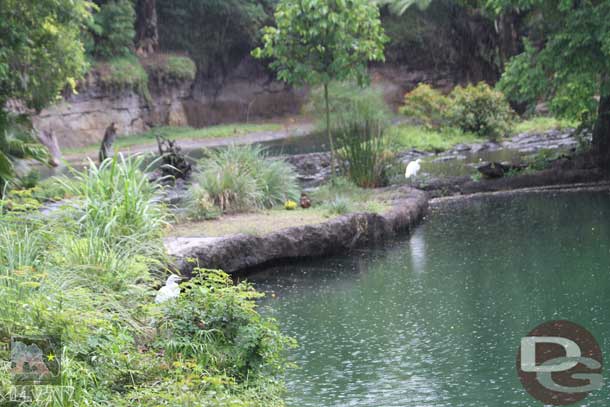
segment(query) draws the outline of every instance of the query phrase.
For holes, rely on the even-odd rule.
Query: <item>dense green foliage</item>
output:
[[[439,91],[424,83],[419,85],[413,90],[407,93],[404,98],[404,105],[399,109],[399,113],[414,119],[420,122],[426,127],[431,128],[438,128],[444,124],[446,112],[449,106],[449,99]]]
[[[0,4],[0,105],[2,108],[8,99],[18,99],[34,109],[41,109],[56,99],[61,91],[68,85],[75,86],[77,79],[85,72],[86,66],[84,49],[80,40],[80,33],[86,22],[90,20],[90,2],[83,0],[3,0]]]
[[[271,67],[278,72],[278,78],[289,83],[300,84],[321,85],[336,81],[355,79],[362,83],[368,81],[367,62],[383,60],[383,45],[386,40],[380,20],[378,7],[365,0],[300,0],[295,2],[286,0],[279,3],[275,13],[276,27],[265,27],[263,37],[264,46],[254,51],[254,55],[260,58],[272,58]]]
[[[195,178],[199,186],[204,190],[211,201],[223,212],[236,212],[268,208],[282,204],[289,199],[297,199],[299,191],[295,173],[292,167],[283,161],[267,159],[264,151],[260,146],[232,146],[214,151],[201,161],[199,166],[203,171]],[[192,193],[191,197],[198,201],[206,197],[200,193]],[[200,217],[205,217],[209,208],[206,203],[201,205],[205,213]]]
[[[89,26],[89,30],[90,38],[86,38],[88,52],[97,57],[106,59],[116,57],[124,56],[128,54],[132,51],[134,45],[135,29],[135,13],[134,6],[131,0],[111,0],[107,1],[99,2],[99,10],[95,13],[93,21]]]
[[[62,345],[56,356],[62,359],[60,386],[37,386],[33,387],[33,407],[86,405],[91,406],[221,406],[234,405],[258,407],[282,406],[282,382],[278,379],[285,365],[281,351],[293,343],[280,334],[274,322],[257,314],[255,300],[261,296],[246,284],[234,285],[227,275],[219,271],[197,270],[194,279],[183,285],[179,299],[158,305],[154,304],[154,286],[163,270],[164,250],[160,240],[167,215],[164,208],[153,197],[157,186],[148,184],[148,176],[141,171],[141,158],[127,160],[118,157],[97,167],[91,166],[63,185],[75,194],[73,203],[42,219],[34,209],[22,217],[7,209],[7,201],[0,201],[0,338],[4,345],[10,335],[62,337]],[[0,392],[7,395],[11,385],[10,370],[1,369],[0,374]],[[1,346],[0,358],[9,360],[8,346]]]
[[[401,108],[400,112],[421,122],[429,128],[452,127],[468,133],[473,133],[493,140],[508,135],[511,129],[514,114],[502,93],[491,88],[483,82],[476,85],[457,86],[447,97],[425,84],[420,85],[405,96],[405,105]]]
[[[607,16],[610,12],[610,3],[606,1],[595,1],[547,0],[538,2],[514,0],[492,0],[488,5],[496,14],[503,14],[515,7],[519,7],[523,13],[542,17],[536,19],[534,25],[537,29],[532,32],[543,32],[544,41],[527,47],[524,54],[514,59],[508,66],[501,85],[515,100],[529,101],[546,93],[552,98],[551,106],[556,113],[574,119],[592,122],[596,118],[594,130],[594,143],[597,151],[602,157],[610,158],[610,27]]]
[[[17,176],[26,174],[18,174],[18,167],[24,167],[23,159],[34,159],[43,162],[48,159],[48,153],[46,149],[35,141],[30,130],[23,120],[12,115],[7,115],[0,113],[0,198],[4,195],[6,185]]]
[[[465,132],[471,132],[483,137],[494,140],[508,135],[510,131],[514,114],[504,96],[501,92],[493,90],[486,84],[482,82],[476,85],[470,85],[466,87],[457,86],[450,94],[450,106],[447,112],[447,117],[449,126],[458,128]]]
[[[148,75],[136,57],[132,55],[128,56],[113,58],[105,62],[101,62],[96,65],[96,69],[102,86],[116,90],[127,89],[132,89],[141,92],[142,95],[148,92]]]

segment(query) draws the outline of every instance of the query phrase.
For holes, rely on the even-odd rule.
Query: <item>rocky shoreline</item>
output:
[[[176,268],[185,275],[190,275],[195,267],[221,269],[229,273],[233,273],[284,260],[323,256],[345,252],[362,245],[379,243],[395,236],[399,233],[408,233],[423,217],[428,207],[428,198],[423,191],[402,187],[397,190],[390,210],[384,214],[366,213],[356,213],[344,215],[320,224],[288,228],[262,236],[256,236],[241,234],[227,237],[213,238],[198,237],[192,238],[167,238],[165,242],[168,254],[174,258]]]
[[[402,232],[409,232],[423,217],[430,202],[437,202],[438,197],[459,197],[508,191],[512,193],[547,190],[559,190],[576,185],[580,187],[599,186],[606,187],[608,176],[600,170],[586,164],[586,157],[560,159],[548,170],[526,173],[495,179],[474,180],[468,176],[446,176],[418,185],[416,189],[404,186],[388,188],[398,197],[391,203],[392,209],[385,214],[363,213],[348,214],[316,225],[292,227],[262,236],[255,236],[242,234],[223,237],[177,237],[165,239],[165,244],[176,268],[186,275],[190,274],[195,267],[222,269],[230,273],[240,272],[281,261],[343,253],[363,244],[374,244],[391,238]],[[438,160],[460,159],[459,152],[510,149],[526,153],[549,149],[574,150],[579,143],[571,132],[552,131],[538,134],[523,134],[501,143],[485,143],[469,145],[459,145],[444,153],[436,155]],[[314,153],[281,157],[296,167],[302,185],[307,188],[321,184],[331,174],[328,153]],[[434,153],[421,153],[413,150],[402,155],[405,160],[423,155],[430,156]]]

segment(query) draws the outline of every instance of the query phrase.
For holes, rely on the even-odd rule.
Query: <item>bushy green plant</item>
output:
[[[99,76],[101,85],[112,89],[125,90],[134,90],[147,99],[151,99],[148,87],[148,75],[138,59],[133,55],[124,56],[113,58],[105,62],[101,62],[96,65],[95,69]]]
[[[169,75],[177,79],[186,80],[194,80],[196,75],[197,69],[196,65],[194,61],[187,57],[175,56],[169,56],[167,60],[167,70]]]
[[[406,94],[404,98],[404,105],[399,109],[399,113],[415,119],[428,128],[438,128],[445,124],[445,114],[450,104],[449,98],[427,84],[422,83],[414,89]]]
[[[419,85],[416,89],[405,96],[405,104],[399,111],[420,121],[429,129],[453,127],[467,133],[472,133],[493,140],[505,136],[510,132],[514,116],[514,113],[502,93],[493,89],[483,82],[476,85],[457,86],[448,96],[444,96],[436,90],[425,84]]]
[[[32,159],[45,163],[49,156],[47,149],[36,141],[31,131],[29,130],[24,118],[14,116],[4,113],[0,108],[0,197],[4,195],[6,185],[18,176],[17,167],[22,164],[28,159]]]
[[[135,35],[135,28],[134,28],[136,16],[132,0],[110,0],[100,6],[98,12],[94,14],[94,18],[89,27],[94,40],[92,52],[96,57],[107,58],[122,56],[129,54],[132,48]]]
[[[259,376],[280,374],[284,369],[280,352],[290,342],[280,334],[276,324],[271,320],[262,318],[256,311],[256,300],[262,297],[250,284],[243,282],[235,285],[229,275],[221,271],[196,269],[194,278],[187,283],[183,284],[184,294],[165,308],[165,315],[161,323],[162,335],[160,339],[168,357],[175,360],[193,360],[200,367],[212,374],[229,376],[240,382],[249,381],[255,382]]]
[[[233,212],[264,208],[268,208],[282,204],[288,199],[297,199],[299,191],[295,173],[291,166],[283,161],[267,159],[264,149],[258,146],[229,146],[229,147],[210,152],[208,156],[201,161],[200,167],[205,170],[195,178],[202,189],[206,191],[215,204],[224,212]]]
[[[524,105],[529,112],[533,111],[538,101],[545,96],[550,90],[548,81],[545,73],[541,66],[532,63],[535,58],[536,50],[530,40],[524,40],[524,52],[511,59],[506,65],[505,72],[496,86],[499,91],[503,92],[512,103]]]
[[[470,85],[466,87],[457,86],[450,94],[451,104],[447,114],[447,120],[449,125],[460,129],[465,132],[471,132],[480,136],[494,140],[507,135],[510,131],[514,113],[511,109],[502,93],[493,89],[483,82],[476,85]]]

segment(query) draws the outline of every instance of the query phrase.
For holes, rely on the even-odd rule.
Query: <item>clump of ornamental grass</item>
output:
[[[166,209],[153,198],[160,185],[150,182],[145,172],[144,156],[136,156],[127,158],[119,154],[113,158],[105,161],[98,166],[91,161],[83,171],[74,171],[72,181],[62,183],[71,195],[78,197],[76,216],[82,235],[93,233],[111,245],[136,246],[141,250],[146,241],[154,245],[158,242],[167,223]]]
[[[347,163],[342,169],[344,174],[360,187],[369,188],[381,186],[385,180],[384,172],[392,157],[389,151],[387,138],[385,133],[390,121],[390,112],[381,92],[370,87],[361,87],[351,83],[332,83],[331,90],[330,108],[331,112],[331,133],[337,144],[337,154],[342,163]],[[320,91],[313,91],[310,107],[319,115],[324,116],[323,99]]]
[[[251,210],[269,208],[282,204],[288,199],[296,200],[299,192],[296,174],[289,164],[280,160],[272,160],[268,158],[264,149],[259,146],[229,146],[229,147],[212,151],[201,161],[199,167],[204,170],[196,176],[196,183],[198,187],[205,191],[214,204],[224,213],[229,212],[239,212]]]

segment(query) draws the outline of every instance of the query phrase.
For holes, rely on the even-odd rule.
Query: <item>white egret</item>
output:
[[[180,293],[180,288],[178,282],[182,279],[175,275],[171,275],[167,280],[166,284],[159,290],[156,296],[155,301],[157,304],[162,303],[167,301],[178,297]]]
[[[416,177],[421,168],[420,161],[421,163],[421,159],[417,159],[416,161],[413,161],[408,164],[406,169],[405,176],[406,179],[410,179]]]

